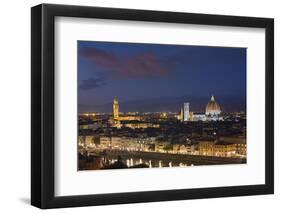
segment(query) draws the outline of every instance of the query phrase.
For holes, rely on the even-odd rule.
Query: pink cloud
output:
[[[106,52],[100,49],[96,48],[84,48],[80,50],[80,56],[92,61],[98,66],[105,69],[110,71],[113,77],[120,78],[136,78],[155,77],[159,77],[164,76],[168,74],[170,70],[165,67],[159,60],[159,59],[155,54],[149,53],[143,53],[137,54],[124,58],[122,58],[112,53]]]

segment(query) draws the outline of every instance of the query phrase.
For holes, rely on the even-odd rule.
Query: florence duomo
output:
[[[215,100],[214,96],[212,94],[211,99],[206,106],[205,112],[195,112],[195,113],[189,110],[190,108],[190,103],[186,102],[185,104],[184,102],[184,106],[180,113],[178,118],[183,122],[186,121],[209,121],[213,120],[211,121],[223,120],[223,118],[224,117],[220,116],[221,113],[221,109],[219,105]],[[182,113],[183,110],[183,115]]]

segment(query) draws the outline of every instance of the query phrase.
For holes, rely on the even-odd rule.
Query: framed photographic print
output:
[[[248,195],[273,194],[274,188],[274,20],[269,18],[260,18],[138,10],[42,4],[31,8],[32,77],[31,204],[40,208],[52,208],[97,205],[146,202]]]

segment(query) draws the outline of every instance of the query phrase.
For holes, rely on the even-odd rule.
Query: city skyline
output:
[[[246,90],[246,49],[242,48],[151,44],[78,41],[78,79],[79,83],[78,94],[78,136],[77,140],[78,150],[77,170],[131,169],[138,168],[187,167],[205,165],[241,164],[247,163],[247,144],[246,137],[247,133]]]
[[[79,112],[95,111],[100,112],[110,112],[113,97],[117,96],[122,104],[123,111],[138,111],[142,112],[149,111],[178,111],[179,104],[186,101],[191,102],[194,111],[200,111],[204,110],[204,105],[211,95],[215,95],[218,99],[223,107],[223,112],[246,110],[246,48],[240,48],[211,47],[193,46],[126,43],[98,42],[78,41],[78,47],[79,108]]]
[[[155,102],[155,105],[152,109],[149,104],[146,106],[144,99],[125,101],[124,102],[120,101],[119,102],[122,107],[122,112],[126,113],[129,112],[174,112],[174,113],[178,112],[183,102],[191,102],[192,104],[191,109],[195,112],[204,112],[206,103],[210,100],[210,96],[206,97],[197,97],[183,96],[181,97],[168,97],[167,99],[163,97],[151,99],[146,99],[146,101]],[[233,97],[225,97],[225,99],[219,99],[222,104],[223,112],[239,112],[241,111],[246,112],[246,100],[242,100],[234,99],[233,101]],[[111,102],[101,105],[89,106],[88,108],[84,108],[79,106],[82,110],[80,108],[80,113],[89,113],[93,112],[102,113],[112,113],[112,105],[113,101],[109,101]],[[168,102],[172,100],[172,103]]]

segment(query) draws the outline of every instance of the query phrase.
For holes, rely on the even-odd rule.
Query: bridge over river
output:
[[[141,161],[146,162],[150,161],[157,162],[161,161],[163,164],[168,164],[172,162],[174,166],[176,164],[182,163],[186,165],[206,165],[229,164],[237,164],[246,163],[246,159],[244,158],[232,158],[224,157],[202,156],[198,155],[178,154],[152,152],[130,151],[116,150],[107,150],[104,152],[99,153],[99,155],[105,158],[110,159],[116,159],[120,156],[122,160],[135,159],[141,159]]]

